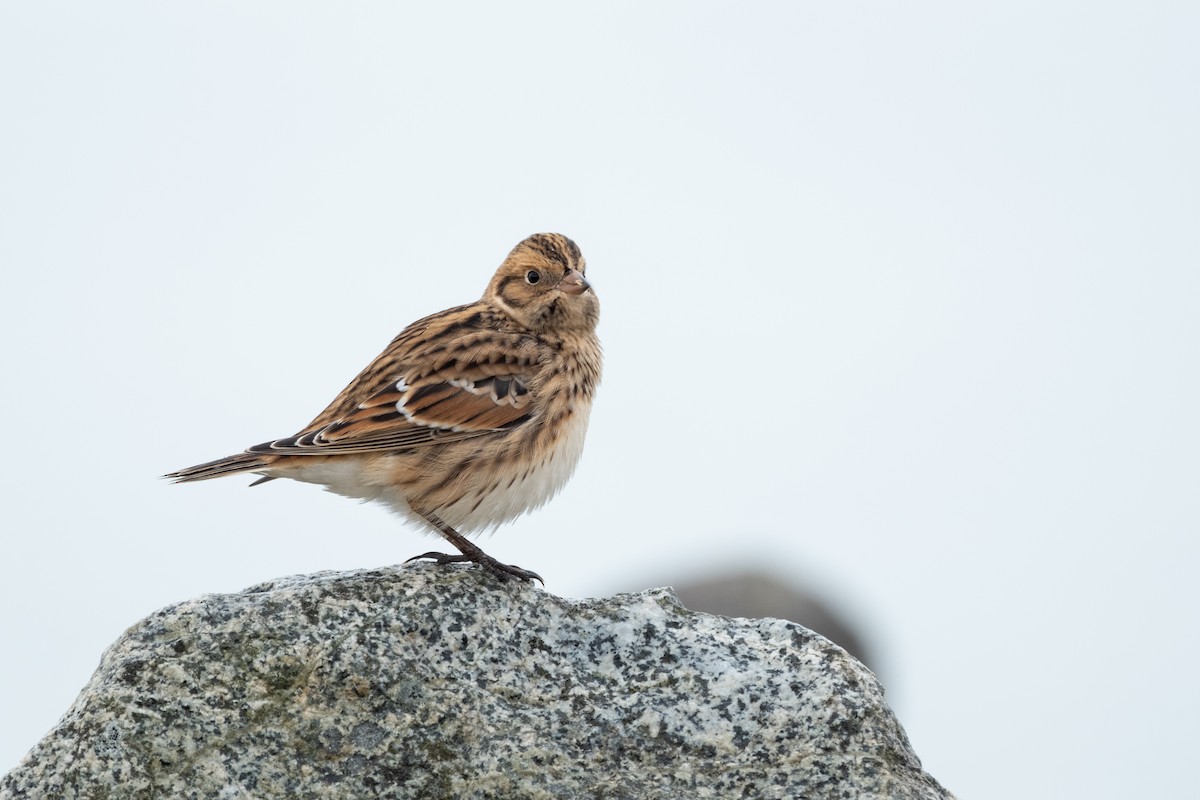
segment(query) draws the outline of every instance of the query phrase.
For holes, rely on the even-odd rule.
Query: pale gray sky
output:
[[[1200,513],[1200,271],[1196,254],[1200,199],[1200,14],[1193,3],[865,3],[517,5],[38,3],[0,5],[0,269],[6,531],[0,539],[0,773],[12,767],[69,706],[111,640],[158,606],[293,573],[393,564],[432,545],[383,510],[282,481],[250,491],[241,479],[172,487],[155,476],[299,429],[408,321],[478,296],[507,249],[532,231],[561,230],[581,244],[602,302],[607,369],[580,472],[556,501],[484,542],[494,556],[541,571],[551,592],[577,598],[674,581],[721,564],[764,564],[838,600],[878,643],[890,698],[929,772],[964,798],[1181,796],[1193,780]]]

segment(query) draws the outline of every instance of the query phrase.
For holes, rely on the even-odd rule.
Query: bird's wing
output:
[[[257,445],[248,449],[249,453],[285,455],[331,455],[387,451],[425,446],[484,435],[513,428],[527,422],[532,412],[529,385],[536,373],[536,361],[523,356],[503,359],[496,363],[488,359],[471,363],[458,359],[429,374],[418,377],[401,376],[337,419],[294,436]]]

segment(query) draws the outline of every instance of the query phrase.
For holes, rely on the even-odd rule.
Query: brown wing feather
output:
[[[403,331],[375,361],[356,378],[322,414],[300,434],[248,448],[250,454],[327,455],[405,449],[485,435],[517,426],[530,419],[532,398],[529,387],[535,378],[539,363],[537,343],[531,336],[489,328],[487,316],[466,305],[423,320]]]
[[[389,391],[395,391],[397,382],[403,376],[411,387],[430,380],[483,379],[503,372],[497,365],[509,365],[511,374],[529,377],[536,373],[540,359],[539,344],[532,336],[514,329],[511,322],[485,303],[478,302],[434,314],[410,325],[393,340],[384,351],[354,378],[346,387],[302,432],[313,431],[352,414],[363,404],[386,404],[383,399]]]

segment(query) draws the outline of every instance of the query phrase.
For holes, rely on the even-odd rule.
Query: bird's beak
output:
[[[581,294],[589,289],[590,285],[580,271],[570,269],[558,285],[558,289],[568,294],[573,295]]]

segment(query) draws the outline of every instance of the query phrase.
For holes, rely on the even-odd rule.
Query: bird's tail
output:
[[[205,480],[235,474],[260,470],[267,466],[267,462],[261,456],[250,453],[240,453],[234,455],[197,465],[164,475],[163,477],[170,479],[177,483]]]

